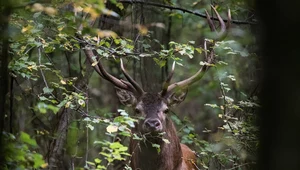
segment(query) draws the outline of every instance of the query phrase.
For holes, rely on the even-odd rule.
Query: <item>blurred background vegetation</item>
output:
[[[215,17],[211,11],[212,4],[223,18],[227,19],[227,9],[231,10],[232,22],[226,38],[217,42],[214,48],[217,60],[215,66],[209,70],[202,80],[192,85],[184,102],[172,110],[169,115],[177,126],[177,130],[182,142],[190,146],[199,156],[197,163],[199,169],[253,169],[257,160],[258,137],[257,110],[260,106],[258,95],[260,90],[259,77],[261,71],[260,58],[257,48],[257,41],[252,33],[259,32],[253,2],[241,0],[176,0],[136,1],[124,0],[96,1],[92,0],[78,1],[59,0],[47,1],[30,1],[20,0],[15,2],[2,2],[2,16],[7,22],[2,23],[2,53],[7,47],[8,80],[2,89],[7,89],[5,96],[3,135],[5,160],[4,169],[40,169],[44,168],[55,169],[129,169],[127,160],[128,156],[127,146],[131,134],[129,129],[138,117],[132,117],[132,110],[121,105],[117,99],[114,87],[93,71],[82,50],[87,44],[101,55],[105,68],[112,74],[118,77],[122,77],[119,65],[119,56],[124,57],[126,68],[135,79],[148,91],[158,91],[169,72],[172,61],[177,63],[173,81],[180,81],[194,74],[201,66],[199,61],[204,61],[204,40],[213,40],[215,34],[211,32],[205,18],[197,15],[205,14],[205,9]],[[172,50],[182,51],[173,55]],[[1,62],[6,63],[2,57]]]

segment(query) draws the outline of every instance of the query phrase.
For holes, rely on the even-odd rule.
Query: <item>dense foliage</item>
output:
[[[148,4],[112,0],[108,1],[80,0],[72,1],[30,2],[23,0],[13,4],[9,22],[9,55],[11,59],[8,65],[11,77],[10,92],[7,96],[8,109],[4,134],[6,161],[3,169],[38,169],[60,167],[75,169],[116,169],[124,167],[130,169],[128,161],[129,155],[127,146],[129,138],[144,141],[143,135],[132,133],[131,129],[139,117],[132,116],[130,108],[124,108],[116,100],[113,87],[93,72],[92,66],[98,63],[96,59],[91,65],[86,60],[82,48],[92,48],[101,56],[106,68],[120,78],[119,57],[126,58],[127,69],[139,78],[140,62],[145,58],[151,58],[158,67],[168,71],[168,65],[175,60],[177,66],[174,81],[183,79],[197,71],[201,65],[205,65],[203,55],[207,52],[203,45],[204,41],[213,43],[215,36],[210,31],[205,19],[195,15],[161,7],[159,12]],[[197,166],[201,169],[251,169],[256,163],[256,156],[258,145],[257,109],[260,105],[257,96],[259,89],[257,78],[259,70],[259,60],[256,54],[255,40],[250,32],[250,23],[255,22],[250,8],[243,0],[225,1],[220,0],[213,3],[222,16],[226,17],[226,11],[230,7],[233,20],[248,20],[249,24],[243,25],[233,23],[225,39],[215,42],[214,48],[217,60],[202,80],[189,88],[189,95],[181,106],[173,109],[169,115],[176,125],[182,143],[189,145],[198,155]],[[177,6],[200,13],[210,9],[210,1],[175,1],[156,2],[171,7]],[[149,11],[157,13],[157,17],[150,16]],[[153,143],[153,147],[160,151],[159,145]],[[138,18],[141,14],[145,15],[143,19]],[[165,139],[166,143],[173,142]],[[145,9],[141,10],[142,4]]]

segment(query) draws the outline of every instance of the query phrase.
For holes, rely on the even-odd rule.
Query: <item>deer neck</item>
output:
[[[152,169],[161,170],[176,170],[180,168],[182,161],[182,151],[180,146],[180,142],[176,134],[176,130],[172,122],[168,119],[166,121],[167,127],[166,132],[163,137],[163,138],[168,140],[171,143],[167,143],[161,139],[159,140],[150,140],[143,142],[144,141],[137,142],[135,141],[134,147],[136,147],[132,149],[132,162],[134,169],[149,170],[154,170]],[[159,144],[159,149],[153,146],[153,144]]]

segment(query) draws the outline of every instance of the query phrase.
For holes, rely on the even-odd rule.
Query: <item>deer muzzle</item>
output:
[[[146,119],[143,125],[143,128],[145,132],[161,132],[162,130],[162,124],[160,120],[156,118],[155,119],[151,118],[153,119]]]

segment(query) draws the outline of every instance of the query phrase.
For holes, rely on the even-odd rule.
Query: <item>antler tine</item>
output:
[[[173,61],[172,68],[172,69],[169,75],[168,76],[168,77],[165,82],[164,81],[163,88],[161,94],[163,96],[165,96],[167,94],[169,85],[170,85],[170,82],[173,76],[175,68],[175,61]]]
[[[214,61],[214,50],[212,49],[208,55],[206,51],[205,53],[205,57],[207,64],[203,65],[197,72],[197,73],[190,77],[182,81],[169,85],[167,89],[167,93],[171,92],[175,89],[178,89],[185,88],[189,85],[201,79],[206,72],[211,66],[211,65]],[[221,26],[221,30],[217,39],[222,39],[227,34],[226,30],[226,26],[223,20],[219,14],[213,6],[211,6],[213,10],[216,14]],[[207,16],[207,20],[210,27],[212,31],[216,31],[216,29],[207,11],[206,12]],[[228,23],[230,24],[231,19],[230,10],[228,12]],[[206,48],[206,42],[205,45],[205,50]]]
[[[138,95],[143,95],[141,94],[145,93],[141,87],[139,85],[126,71],[124,67],[122,58],[120,58],[120,64],[122,72],[128,81],[132,84],[136,91],[137,91]]]
[[[206,71],[209,67],[210,66],[205,65],[199,69],[198,72],[189,78],[179,82],[171,84],[172,85],[168,86],[167,92],[170,92],[177,88],[184,88],[193,83],[201,79]]]
[[[143,91],[139,86],[129,75],[124,69],[122,59],[121,62],[121,68],[123,73],[129,82],[125,81],[126,80],[119,79],[113,76],[106,71],[103,66],[100,60],[98,54],[96,57],[98,63],[96,64],[98,65],[93,66],[96,72],[103,78],[109,81],[117,87],[121,89],[127,90],[132,92],[136,94],[136,93],[141,94],[143,93]],[[93,50],[91,49],[84,48],[84,51],[87,58],[90,64],[94,63],[93,59],[91,59],[95,56]],[[90,26],[93,26],[94,25],[96,20],[93,20],[90,24]],[[82,23],[77,30],[82,31],[83,26],[82,27]],[[83,17],[85,18],[88,14],[87,14]]]
[[[223,35],[226,31],[226,27],[225,23],[219,14],[213,6],[211,4],[211,7],[217,16],[218,19],[220,23],[221,27],[220,35]]]
[[[115,85],[116,87],[133,92],[135,92],[136,91],[134,87],[129,83],[123,80],[121,80],[113,76],[106,71],[103,66],[101,62],[100,61],[98,56],[96,56],[98,61],[97,65],[94,66],[95,71],[103,78],[109,81]],[[94,62],[92,58],[94,55],[95,57],[93,50],[89,49],[84,49],[85,54],[90,64],[92,64]]]
[[[211,17],[207,11],[206,9],[205,11],[207,18],[208,23],[210,28],[212,31],[216,31],[215,25],[213,23],[211,19]]]
[[[228,16],[227,25],[227,29],[229,29],[231,25],[231,13],[230,9],[228,9],[227,16]]]
[[[84,52],[87,57],[88,60],[91,65],[93,63],[92,56],[94,56],[93,51],[92,50],[84,49]],[[98,66],[96,66],[98,65],[94,66],[95,71],[102,77],[104,77],[101,72]]]

